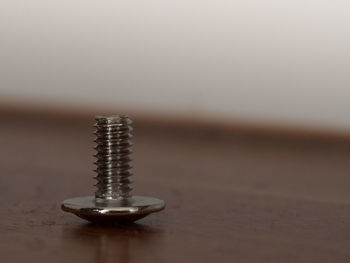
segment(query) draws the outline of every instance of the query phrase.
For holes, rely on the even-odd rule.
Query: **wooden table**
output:
[[[344,140],[275,136],[237,130],[226,131],[202,126],[173,125],[169,123],[148,122],[144,120],[136,121],[134,144],[134,194],[154,196],[166,200],[167,206],[165,210],[130,225],[114,226],[93,225],[60,210],[61,201],[66,198],[93,194],[93,116],[72,116],[46,113],[2,112],[0,127],[0,165],[1,169],[0,186],[0,262],[202,262],[350,262],[350,143]]]

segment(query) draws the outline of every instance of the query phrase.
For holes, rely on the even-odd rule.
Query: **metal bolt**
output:
[[[96,171],[97,175],[95,178],[97,181],[96,185],[97,189],[94,196],[72,198],[62,202],[62,209],[67,212],[70,212],[84,219],[95,222],[132,222],[146,216],[151,213],[161,211],[165,206],[165,201],[151,197],[135,196],[131,196],[131,175],[132,175],[130,163],[132,159],[130,156],[132,152],[131,147],[132,129],[131,125],[132,121],[126,116],[122,115],[114,116],[96,116],[95,132],[96,152]]]

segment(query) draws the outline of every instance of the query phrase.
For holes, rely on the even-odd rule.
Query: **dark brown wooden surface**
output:
[[[134,152],[135,194],[155,196],[167,200],[167,209],[128,226],[103,226],[93,225],[60,210],[61,200],[71,197],[90,195],[94,192],[92,146],[93,116],[77,118],[67,116],[2,112],[0,126],[0,262],[331,262],[350,262],[350,142],[340,140],[335,141],[310,137],[300,138],[288,138],[231,131],[227,132],[220,130],[151,123],[140,121],[135,124]]]

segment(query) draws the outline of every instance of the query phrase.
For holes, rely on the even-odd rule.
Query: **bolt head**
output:
[[[90,196],[86,197],[79,197],[65,200],[62,204],[62,210],[72,213],[82,218],[91,222],[108,223],[126,223],[135,221],[155,212],[162,211],[165,207],[165,201],[156,198],[140,196],[133,196],[127,199],[98,200],[96,200],[94,196]]]

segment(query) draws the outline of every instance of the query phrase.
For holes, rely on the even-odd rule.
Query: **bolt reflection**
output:
[[[65,244],[74,247],[76,252],[74,259],[81,260],[83,259],[86,262],[102,262],[107,263],[119,261],[124,263],[128,263],[138,261],[142,259],[151,257],[151,252],[156,249],[161,249],[163,234],[163,230],[157,227],[153,227],[136,223],[124,225],[98,225],[89,223],[88,224],[72,228],[63,228],[63,232],[62,234]]]

